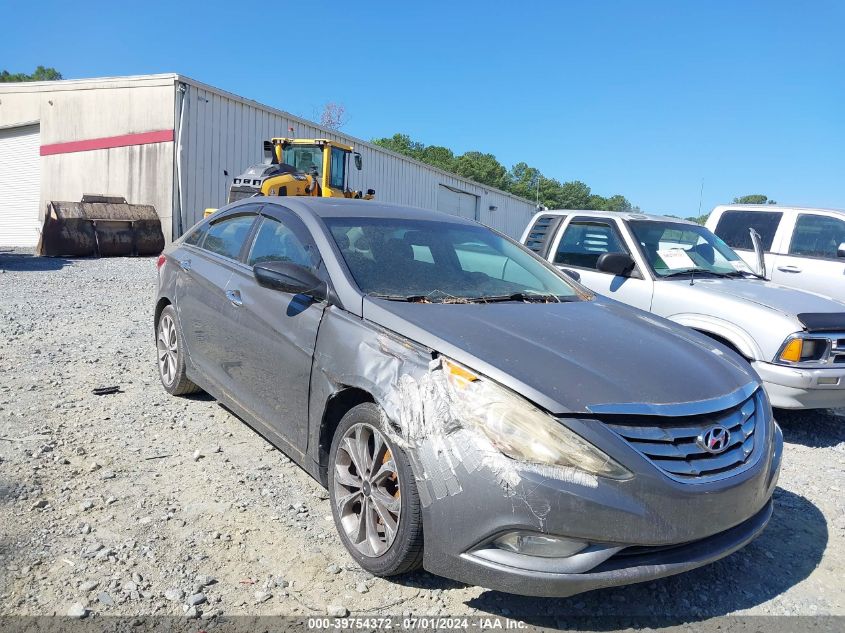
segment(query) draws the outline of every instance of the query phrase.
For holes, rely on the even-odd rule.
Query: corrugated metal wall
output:
[[[377,200],[433,209],[438,208],[437,197],[440,184],[478,196],[477,220],[518,239],[535,210],[531,203],[502,192],[459,178],[354,138],[322,128],[283,112],[271,109],[185,78],[180,78],[185,89],[183,124],[180,131],[177,115],[177,153],[181,143],[183,231],[200,219],[205,208],[223,206],[231,180],[252,164],[260,162],[263,156],[262,141],[276,136],[328,138],[352,145],[363,155],[363,171],[350,170],[350,188],[363,190],[375,188]],[[177,110],[181,93],[177,87]]]

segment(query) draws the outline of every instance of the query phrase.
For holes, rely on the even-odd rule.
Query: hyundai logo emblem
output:
[[[705,431],[696,438],[696,443],[704,450],[712,454],[719,454],[726,450],[730,442],[730,432],[725,428],[721,426],[714,426]]]

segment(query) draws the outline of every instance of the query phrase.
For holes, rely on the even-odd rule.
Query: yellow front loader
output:
[[[369,189],[365,192],[351,190],[348,186],[348,173],[353,164],[358,171],[362,169],[361,155],[350,146],[326,139],[274,138],[264,142],[264,163],[252,166],[234,180],[229,190],[228,203],[257,195],[278,196],[311,196],[373,199],[376,191]],[[205,216],[212,214],[217,209],[205,209]]]

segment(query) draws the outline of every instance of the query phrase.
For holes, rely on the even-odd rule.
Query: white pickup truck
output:
[[[593,291],[700,331],[730,348],[748,360],[763,379],[773,407],[803,409],[845,406],[845,304],[822,295],[791,289],[762,279],[728,245],[702,225],[661,216],[593,211],[561,210],[536,213],[522,236],[523,244]]]
[[[761,237],[766,263],[767,276],[774,282],[790,287],[821,293],[845,302],[845,210],[805,208],[758,204],[754,205],[723,205],[715,207],[708,218],[706,226],[736,251],[749,265],[757,260],[749,236],[749,229],[754,228]]]

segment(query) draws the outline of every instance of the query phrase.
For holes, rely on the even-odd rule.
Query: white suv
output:
[[[765,255],[767,277],[778,284],[828,295],[845,302],[845,210],[789,207],[772,205],[722,205],[714,208],[705,225],[728,244],[750,265],[755,266],[756,258],[748,229],[753,228],[760,234]]]

